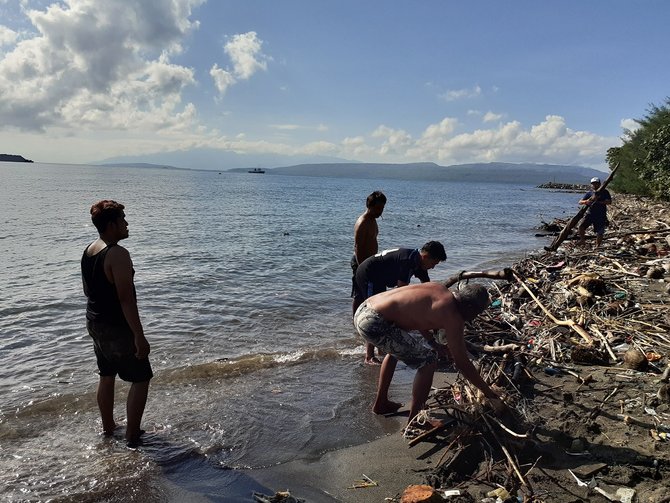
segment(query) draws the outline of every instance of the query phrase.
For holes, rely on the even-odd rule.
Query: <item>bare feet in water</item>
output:
[[[372,365],[381,365],[382,361],[378,358],[374,356],[370,357],[366,357],[365,362],[365,364]]]
[[[375,403],[373,410],[374,414],[382,415],[396,413],[403,405],[402,403],[394,402],[389,400],[387,402],[379,404]]]
[[[109,437],[114,435],[115,429],[116,431],[119,427],[119,425],[115,424],[110,428],[104,429],[103,428],[103,433],[102,431],[103,436]]]

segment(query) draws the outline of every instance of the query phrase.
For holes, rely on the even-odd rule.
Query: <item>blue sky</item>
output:
[[[0,0],[0,152],[21,154],[43,162],[82,163],[123,155],[140,155],[204,147],[243,154],[312,155],[371,162],[435,162],[443,165],[490,161],[559,163],[603,168],[606,148],[619,145],[624,128],[633,128],[651,104],[661,104],[670,93],[669,35],[670,2],[617,0],[507,1],[423,1],[208,0],[74,0],[66,1]]]

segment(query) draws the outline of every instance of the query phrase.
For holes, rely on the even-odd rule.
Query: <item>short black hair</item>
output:
[[[109,223],[115,222],[119,218],[124,217],[124,205],[113,200],[101,200],[92,205],[90,210],[92,222],[100,234],[105,231]]]
[[[386,196],[380,191],[375,191],[367,196],[366,203],[366,209],[379,204],[385,205],[387,201]]]
[[[446,252],[444,246],[440,242],[436,241],[429,241],[422,246],[421,250],[427,253],[433,259],[441,261],[445,261],[447,258]]]
[[[490,298],[487,290],[483,285],[477,284],[469,284],[455,290],[453,294],[456,304],[456,308],[464,321],[470,321],[486,309],[490,303]]]

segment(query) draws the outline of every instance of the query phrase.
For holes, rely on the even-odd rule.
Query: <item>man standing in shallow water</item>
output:
[[[148,394],[149,382],[153,375],[148,358],[150,346],[145,337],[139,315],[133,278],[135,271],[128,251],[117,243],[128,236],[128,225],[125,219],[124,205],[111,200],[103,200],[93,204],[90,210],[92,221],[99,233],[99,238],[85,248],[81,261],[81,268],[84,292],[87,297],[87,330],[92,338],[100,376],[97,391],[97,401],[101,416],[104,435],[112,435],[117,426],[113,417],[115,380],[117,373],[122,380],[132,383],[128,394],[126,408],[127,422],[125,439],[130,447],[138,446],[143,431],[140,426]]]
[[[376,191],[367,196],[366,203],[366,210],[357,220],[354,227],[354,253],[351,260],[352,274],[352,314],[354,314],[361,303],[362,299],[356,297],[355,292],[356,272],[359,265],[367,258],[374,255],[378,252],[378,226],[376,221],[383,213],[387,199],[385,195],[380,191]],[[366,342],[366,348],[365,363],[378,364],[382,363],[374,356],[374,346]]]
[[[480,285],[469,285],[453,293],[443,284],[438,282],[429,282],[389,290],[366,299],[357,310],[354,319],[358,331],[366,340],[387,352],[380,373],[376,398],[373,407],[373,413],[380,414],[396,412],[402,405],[389,399],[388,392],[398,359],[417,370],[413,385],[409,416],[410,422],[424,406],[430,391],[439,356],[446,356],[448,351],[461,374],[482,392],[497,413],[504,412],[505,406],[496,393],[483,379],[468,357],[464,339],[464,322],[472,320],[488,306],[490,300],[486,288]],[[438,343],[432,332],[444,328],[446,335],[446,345]],[[419,331],[421,335],[409,334],[414,330]]]

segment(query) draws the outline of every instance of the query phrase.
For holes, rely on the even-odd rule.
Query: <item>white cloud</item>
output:
[[[623,119],[620,121],[620,125],[622,129],[627,130],[633,132],[640,128],[641,127],[638,121],[637,120],[628,118],[630,119]]]
[[[233,65],[232,71],[225,70],[220,68],[215,64],[209,72],[221,97],[226,92],[229,87],[235,84],[240,80],[246,80],[253,76],[258,70],[267,70],[267,62],[273,59],[261,52],[263,41],[259,39],[256,32],[251,31],[243,34],[236,34],[225,44],[224,50],[231,60]]]
[[[11,45],[15,43],[18,37],[18,33],[4,26],[0,25],[0,47]]]
[[[392,155],[401,154],[407,150],[411,146],[412,140],[410,135],[406,132],[402,130],[397,130],[381,125],[372,134],[373,137],[383,139],[381,146],[379,148],[379,153],[382,155]]]
[[[224,49],[227,55],[231,58],[233,65],[234,73],[237,78],[243,80],[248,79],[258,71],[267,69],[267,61],[272,59],[261,52],[263,41],[257,37],[257,33],[252,31],[247,33],[234,35],[229,42],[226,43]]]
[[[501,114],[496,114],[490,111],[485,114],[484,115],[482,119],[484,123],[495,122],[501,119],[504,116]]]
[[[235,77],[229,72],[218,67],[218,65],[214,64],[210,71],[210,75],[213,78],[215,86],[221,95],[225,94],[228,88],[236,82]]]
[[[301,126],[293,124],[274,124],[268,126],[273,129],[284,130],[296,130],[301,128]]]
[[[175,127],[176,121],[193,118],[195,110],[192,106],[180,104],[183,87],[195,83],[192,69],[170,63],[169,56],[181,50],[180,42],[189,31],[197,28],[198,24],[189,20],[193,8],[205,0],[148,0],[140,2],[129,2],[122,0],[70,0],[65,3],[54,3],[45,10],[27,10],[26,15],[35,28],[35,34],[20,41],[0,59],[0,114],[3,118],[2,127],[37,131],[53,128],[86,127],[136,129],[147,125],[156,130]]]
[[[482,91],[480,86],[477,85],[472,88],[468,88],[455,90],[449,90],[439,95],[439,97],[445,101],[449,102],[454,101],[473,98],[481,95]]]
[[[413,160],[431,160],[444,164],[471,162],[505,161],[510,162],[539,162],[596,165],[603,165],[606,149],[620,142],[616,139],[603,137],[589,132],[572,130],[567,127],[563,118],[559,116],[550,115],[542,122],[525,130],[518,121],[509,122],[490,129],[481,129],[470,132],[453,135],[453,129],[432,125],[427,128],[420,140],[416,141],[406,153],[407,158]]]

